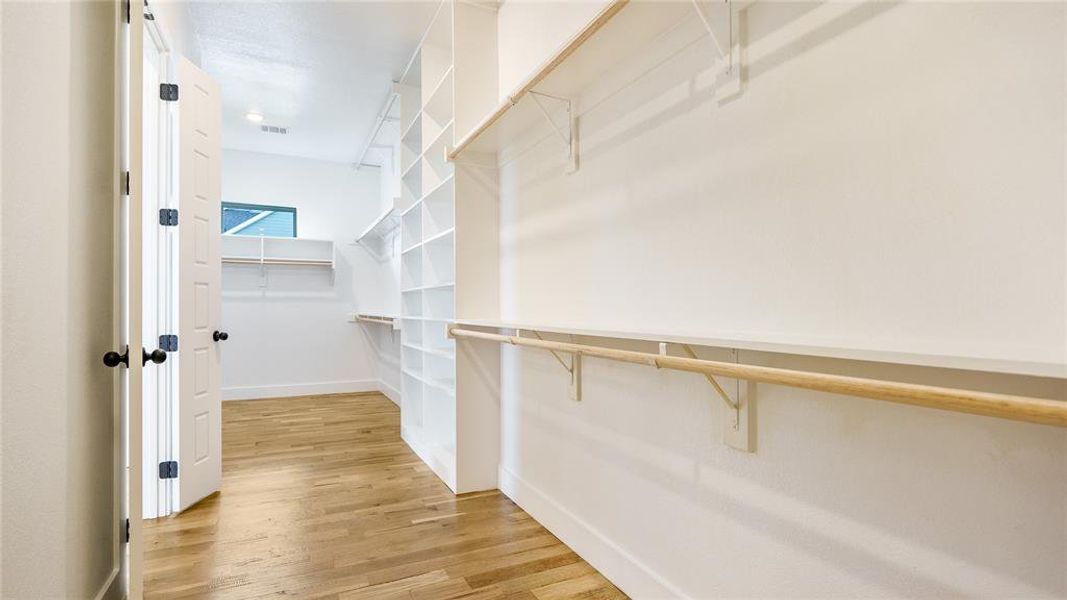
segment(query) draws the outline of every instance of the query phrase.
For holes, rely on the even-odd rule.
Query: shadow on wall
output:
[[[722,116],[714,114],[716,102],[725,105],[745,95],[717,100],[710,66],[711,42],[697,20],[687,18],[675,25],[653,50],[614,66],[582,93],[580,115],[582,169],[595,157],[632,148],[634,141],[666,124],[705,110],[712,120],[701,129],[737,140],[737,131],[730,131]],[[772,10],[762,10],[759,28],[751,27],[750,11],[760,9],[758,5],[738,12],[741,45],[745,53],[742,76],[744,86],[827,42],[898,6],[894,3],[875,3],[823,8],[817,3],[775,3]],[[538,219],[544,227],[531,223],[524,227],[523,243],[551,247],[615,223],[610,213],[577,211],[570,202],[562,202],[552,210],[539,210]],[[512,185],[538,197],[564,196],[547,189],[559,185],[562,160],[538,160],[539,168],[525,170]],[[511,161],[530,151],[550,157],[560,155],[553,131],[545,131],[511,156]],[[646,169],[670,168],[671,154],[647,145],[641,157]],[[649,209],[644,216],[652,221],[673,221],[676,216],[659,202],[647,202]],[[761,176],[759,172],[726,174],[722,176]],[[581,180],[585,176],[581,170],[567,178]],[[619,226],[631,222],[628,215],[621,215]]]
[[[1027,588],[1037,597],[1061,593],[1046,568],[1002,559],[1015,545],[1026,543],[1028,529],[1042,529],[1029,515],[1011,513],[1019,498],[1042,486],[1042,478],[1063,469],[1067,433],[1056,428],[758,384],[759,436],[756,454],[738,453],[719,442],[722,414],[717,401],[699,375],[653,371],[644,367],[592,360],[585,364],[584,400],[577,404],[567,398],[567,379],[548,353],[512,349],[522,366],[503,387],[517,393],[517,435],[505,435],[504,465],[517,465],[538,483],[535,463],[552,464],[551,456],[526,456],[523,448],[542,447],[576,469],[595,464],[593,485],[610,495],[613,483],[639,477],[643,490],[662,490],[685,501],[691,513],[655,517],[672,521],[713,521],[721,545],[739,530],[792,548],[893,595],[946,597],[974,594],[976,589]],[[1061,380],[747,352],[742,362],[774,366],[1063,398],[1067,392]],[[582,490],[555,489],[547,494],[613,539],[611,520],[584,506]],[[612,343],[595,337],[576,341],[653,352],[638,342]],[[648,510],[638,502],[626,507],[633,494],[619,494],[620,512]],[[981,522],[981,515],[1001,514],[996,523]],[[670,566],[649,565],[653,571],[668,573]],[[986,471],[993,460],[1002,466],[994,472]],[[996,480],[1000,489],[981,489]],[[716,359],[713,348],[700,353]],[[1008,476],[1015,489],[1003,489]]]

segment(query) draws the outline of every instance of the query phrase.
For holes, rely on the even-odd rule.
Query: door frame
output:
[[[145,103],[156,102],[159,108],[159,119],[154,129],[146,128],[143,133],[147,142],[155,142],[157,159],[153,165],[144,164],[145,172],[155,168],[158,204],[153,204],[143,216],[144,232],[154,231],[155,239],[145,239],[147,243],[155,243],[157,249],[156,260],[153,264],[145,264],[144,276],[155,279],[154,306],[144,306],[146,320],[152,318],[159,333],[176,334],[177,319],[176,315],[177,237],[172,229],[159,226],[155,214],[158,208],[176,208],[176,111],[174,105],[154,97],[143,98]],[[176,479],[159,479],[153,466],[165,461],[177,460],[177,449],[175,437],[178,352],[169,352],[167,361],[159,366],[155,389],[144,397],[143,434],[144,519],[171,515],[176,509]],[[176,68],[169,38],[158,19],[145,20],[145,53],[155,50],[159,82],[175,82]]]
[[[124,516],[127,539],[121,565],[123,589],[128,600],[138,600],[143,597],[142,478],[142,363],[139,359],[142,340],[142,201],[142,143],[143,115],[142,104],[144,15],[140,3],[133,0],[112,0],[118,9],[117,34],[116,94],[117,124],[117,164],[121,165],[119,176],[125,179],[119,190],[115,228],[114,260],[116,280],[121,282],[115,289],[116,341],[128,343],[130,360],[116,388],[122,424],[119,442],[122,449],[121,459],[119,509]]]

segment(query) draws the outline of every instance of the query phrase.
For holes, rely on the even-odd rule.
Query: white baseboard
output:
[[[686,598],[688,597],[635,557],[578,516],[572,513],[540,490],[505,468],[499,468],[499,485],[501,491],[630,597],[638,599],[667,599]]]
[[[109,600],[118,599],[122,597],[120,574],[120,569],[115,567],[104,582],[94,597],[94,600]]]
[[[241,400],[340,393],[355,393],[379,390],[378,380],[363,380],[299,384],[263,386],[231,387],[222,389],[222,400]]]
[[[401,402],[401,398],[400,391],[396,388],[390,385],[383,380],[378,380],[378,389],[397,406],[400,406]]]
[[[455,475],[451,466],[454,462],[454,457],[439,448],[421,445],[417,439],[402,426],[401,431],[401,438],[409,447],[454,494],[456,490]]]

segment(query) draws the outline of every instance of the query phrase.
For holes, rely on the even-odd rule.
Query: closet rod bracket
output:
[[[728,410],[736,413],[739,409],[739,403],[730,397],[730,396],[719,383],[714,375],[705,372],[704,376],[716,393],[722,399]],[[694,359],[700,359],[689,344],[680,344],[687,356]]]
[[[528,93],[533,99],[535,104],[548,123],[567,148],[567,157],[568,161],[565,170],[567,174],[574,173],[578,168],[578,151],[577,120],[573,99],[559,97],[532,90]],[[540,98],[544,98],[561,103],[565,106],[567,127],[567,132],[563,131],[544,104]]]
[[[733,448],[747,452],[755,452],[755,428],[753,411],[756,387],[753,381],[734,380],[734,396],[732,397],[714,375],[704,372],[704,376],[725,406],[722,434],[723,443]],[[701,360],[689,344],[679,344],[687,356],[692,359]],[[661,342],[659,346],[659,355],[668,356],[668,344]],[[737,350],[732,350],[733,362],[738,363]],[[661,366],[657,363],[657,369]]]
[[[569,394],[572,400],[581,401],[582,397],[582,356],[580,352],[576,352],[571,355],[570,365],[563,359],[560,353],[555,350],[549,350],[557,362],[567,371],[570,376]],[[529,330],[538,340],[544,341],[544,339],[538,331]],[[522,337],[523,330],[517,328],[516,333],[516,338]]]
[[[719,62],[723,64],[716,77],[715,94],[721,96],[730,96],[738,94],[741,90],[740,67],[741,58],[736,14],[733,0],[720,0],[725,10],[725,44],[701,5],[701,0],[691,0],[693,7],[713,44],[717,57],[713,57],[712,64],[713,69]]]

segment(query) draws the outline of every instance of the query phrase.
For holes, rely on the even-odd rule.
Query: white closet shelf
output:
[[[452,194],[453,190],[449,185],[454,179],[454,173],[449,173],[444,179],[420,198],[419,202],[425,202],[446,193]]]
[[[443,180],[401,212],[399,216],[402,218],[412,211],[418,209],[420,205],[428,201],[431,201],[442,195],[447,194],[451,195],[453,190],[449,184],[454,180],[454,173],[449,173]]]
[[[420,88],[421,76],[421,63],[420,59],[422,50],[421,44],[413,54],[406,66],[399,81],[399,84],[416,90]]]
[[[407,375],[427,385],[438,389],[450,395],[454,395],[454,380],[448,379],[437,380],[424,376],[409,369],[403,369],[403,372]]]
[[[424,159],[437,160],[446,160],[447,156],[443,149],[448,142],[450,142],[451,134],[454,124],[454,120],[448,120],[441,130],[427,146],[421,156]],[[440,151],[440,153],[436,159],[433,155]]]
[[[383,239],[398,228],[400,224],[400,217],[395,208],[391,208],[380,216],[357,237],[356,242],[361,243],[367,239]]]
[[[408,125],[401,135],[401,139],[404,144],[413,146],[417,148],[421,145],[421,127],[422,113],[420,110]]]
[[[545,117],[529,94],[533,91],[561,98],[574,98],[592,82],[629,57],[641,54],[650,42],[684,20],[693,18],[693,6],[687,2],[630,2],[626,0],[610,0],[599,13],[562,46],[528,78],[505,98],[503,102],[460,139],[449,154],[450,159],[458,159],[467,149],[480,153],[495,153],[511,144],[525,132],[544,123]]]
[[[401,176],[401,180],[407,180],[413,178],[413,176],[417,175],[421,176],[421,170],[418,168],[421,164],[423,157],[421,154],[414,158],[414,159],[410,165],[404,170]]]
[[[430,115],[437,114],[438,110],[446,107],[436,105],[440,102],[448,102],[446,113],[452,113],[451,108],[452,94],[451,85],[454,68],[451,64],[434,86],[426,100],[422,105],[420,113]]]
[[[392,122],[394,125],[399,122],[399,102],[400,96],[395,87],[388,96],[386,101],[376,120],[375,125],[364,144],[356,165],[357,170],[365,166],[381,166],[381,157],[377,164],[371,163],[365,163],[366,158],[372,150],[383,131],[390,131],[396,128],[387,128],[386,124]]]
[[[890,350],[831,343],[824,340],[807,340],[797,339],[785,341],[757,336],[728,335],[703,337],[672,333],[658,333],[643,331],[595,329],[571,326],[550,325],[535,323],[469,319],[455,319],[456,325],[501,329],[514,329],[581,336],[671,343],[785,354],[941,368],[1045,377],[1067,378],[1067,364],[1053,362],[1009,359],[996,357],[970,356],[960,353],[934,351],[925,353],[902,350]]]
[[[400,217],[403,218],[407,216],[411,211],[418,209],[423,199],[419,198],[414,201],[411,205],[406,208],[400,213]]]
[[[325,259],[302,259],[271,257],[261,257],[263,258],[251,257],[223,256],[221,260],[222,264],[235,264],[287,266],[317,266],[334,268],[334,261]]]
[[[403,255],[424,246],[448,240],[454,233],[454,228],[449,228],[409,247],[402,250]]]
[[[226,235],[222,235],[222,251],[221,262],[225,264],[257,265],[262,266],[305,266],[335,268],[335,255],[333,242],[329,240],[317,240],[301,238],[288,238]]]
[[[405,343],[404,346],[423,353],[435,355],[447,358],[455,359],[455,352],[451,350],[426,347],[409,343]]]
[[[403,293],[420,291],[436,289],[444,289],[451,288],[455,286],[455,282],[446,282],[442,283],[423,285],[405,289],[402,290]]]

